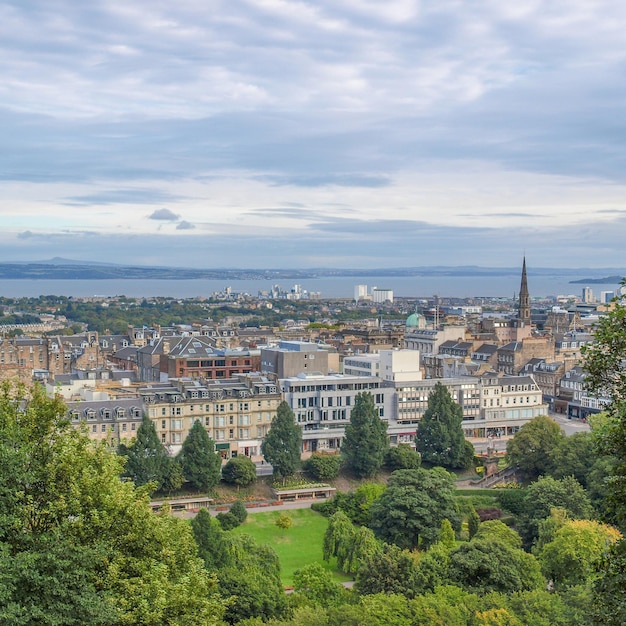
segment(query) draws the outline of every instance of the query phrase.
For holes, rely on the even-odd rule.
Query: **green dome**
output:
[[[406,323],[405,322],[406,327],[419,327],[420,323],[420,317],[417,313],[413,313],[407,318]]]

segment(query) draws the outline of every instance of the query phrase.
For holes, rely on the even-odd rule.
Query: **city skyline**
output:
[[[524,252],[536,267],[621,267],[626,223],[626,180],[623,113],[626,7],[610,2],[533,2],[515,7],[486,1],[475,4],[397,0],[382,5],[366,0],[309,3],[284,0],[140,5],[128,6],[116,0],[95,0],[87,5],[67,2],[53,7],[43,2],[4,3],[1,67],[2,180],[0,261],[26,261],[60,256],[80,260],[186,267],[404,267],[438,265],[519,266]]]

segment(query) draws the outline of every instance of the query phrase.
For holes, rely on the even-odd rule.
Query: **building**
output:
[[[297,376],[279,380],[281,390],[284,398],[294,413],[297,423],[303,428],[303,453],[307,454],[320,450],[339,450],[345,431],[345,427],[349,422],[356,395],[362,392],[372,393],[380,417],[388,423],[392,413],[393,389],[382,387],[380,378],[371,376],[348,376],[340,374],[323,375],[308,373],[302,373]]]
[[[276,347],[262,347],[260,351],[260,370],[269,375],[273,375],[279,378],[288,378],[303,373],[319,373],[325,375],[332,369],[336,372],[339,368],[339,358],[337,353],[328,346],[323,346],[315,343],[299,341],[280,341]]]
[[[393,303],[393,290],[373,287],[371,295],[372,302],[376,304]]]
[[[181,379],[141,388],[139,392],[147,414],[154,424],[161,441],[174,455],[178,452],[194,422],[200,420],[225,459],[244,454],[256,462],[261,460],[260,444],[267,433],[278,406],[282,399],[276,383],[258,374],[241,374],[229,380],[197,380]]]
[[[541,390],[532,376],[513,376],[501,375],[491,372],[483,375],[480,379],[481,392],[480,397],[480,414],[476,419],[463,421],[463,429],[466,437],[510,436],[515,434],[523,425],[539,415],[548,415],[548,406],[543,401]]]

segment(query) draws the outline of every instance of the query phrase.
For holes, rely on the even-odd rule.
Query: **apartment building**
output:
[[[194,422],[200,419],[224,459],[243,454],[255,461],[261,461],[260,444],[267,433],[282,397],[275,382],[259,374],[241,374],[227,380],[198,380],[180,379],[140,388],[139,392],[146,412],[154,424],[161,441],[174,455],[178,452]]]

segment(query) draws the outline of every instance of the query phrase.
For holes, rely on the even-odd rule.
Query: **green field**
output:
[[[246,522],[231,532],[248,534],[255,538],[258,543],[270,545],[276,552],[280,559],[283,584],[287,586],[293,584],[293,572],[305,565],[317,562],[333,573],[337,581],[351,580],[351,577],[337,571],[335,559],[328,562],[323,561],[323,538],[328,522],[327,518],[309,509],[294,509],[296,510],[277,511],[249,514]],[[274,524],[276,518],[283,512],[288,514],[292,519],[292,526],[284,532]]]

